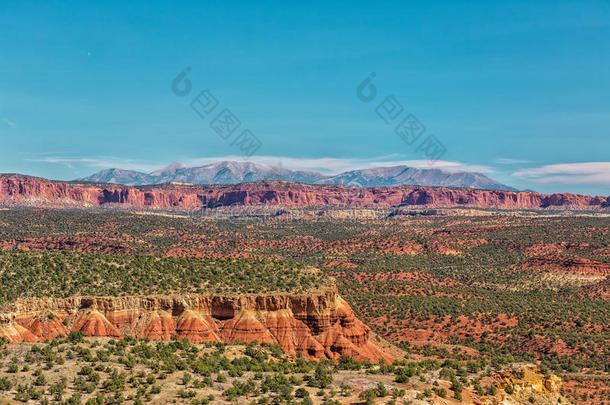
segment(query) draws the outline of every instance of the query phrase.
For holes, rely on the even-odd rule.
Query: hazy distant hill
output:
[[[248,162],[223,161],[217,163],[196,167],[188,167],[178,162],[173,163],[165,168],[149,173],[145,173],[131,170],[113,169],[102,170],[92,175],[78,180],[84,181],[101,182],[131,185],[159,184],[163,183],[176,182],[199,184],[233,184],[266,180],[276,180],[314,184],[341,184],[356,187],[373,187],[407,185],[438,186],[451,187],[466,187],[482,189],[516,190],[479,173],[462,171],[458,172],[451,172],[438,169],[422,169],[405,166],[382,167],[349,171],[334,175],[328,175],[318,172],[293,170]]]
[[[461,171],[459,172],[450,172],[437,169],[422,169],[405,166],[393,166],[349,171],[333,176],[327,177],[319,181],[318,184],[342,184],[365,187],[393,186],[402,185],[440,186],[449,187],[466,187],[482,189],[517,190],[513,188],[498,182],[482,174],[478,173]]]

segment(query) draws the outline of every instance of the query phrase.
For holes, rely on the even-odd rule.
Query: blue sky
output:
[[[17,172],[57,179],[73,179],[110,166],[150,171],[176,161],[194,165],[226,158],[243,159],[237,146],[209,128],[212,116],[202,120],[188,105],[205,88],[219,100],[219,108],[229,108],[241,122],[240,130],[248,128],[263,144],[250,160],[290,167],[336,171],[351,168],[405,162],[426,167],[428,162],[415,145],[408,145],[374,112],[378,104],[391,95],[404,107],[404,114],[412,114],[446,147],[446,153],[434,165],[439,168],[477,170],[509,185],[545,192],[566,191],[610,195],[610,3],[606,2],[457,2],[304,2],[200,2],[178,6],[168,2],[7,1],[0,2],[0,172]],[[356,97],[356,88],[372,71],[378,98],[366,104]],[[186,96],[176,96],[170,84],[188,65],[192,91]]]

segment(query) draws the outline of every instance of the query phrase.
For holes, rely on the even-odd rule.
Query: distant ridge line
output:
[[[352,188],[339,185],[313,185],[276,181],[267,181],[227,185],[175,185],[169,184],[138,186],[81,182],[63,182],[16,174],[0,175],[0,204],[7,206],[24,206],[48,208],[78,208],[113,207],[128,209],[194,210],[227,206],[327,207],[388,208],[409,206],[432,207],[472,207],[498,209],[582,209],[607,212],[610,207],[610,197],[592,196],[567,193],[543,194],[532,192],[462,188],[430,187],[409,185],[388,187]]]

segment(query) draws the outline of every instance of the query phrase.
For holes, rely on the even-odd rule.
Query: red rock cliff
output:
[[[392,358],[371,341],[369,328],[356,318],[348,304],[333,290],[329,290],[305,295],[253,295],[231,296],[195,295],[120,297],[89,297],[21,299],[0,309],[0,336],[11,342],[33,342],[65,335],[72,331],[82,331],[85,336],[104,336],[118,338],[129,336],[159,340],[166,340],[175,336],[188,339],[192,342],[216,342],[255,341],[279,344],[286,353],[293,354],[300,353],[307,357],[337,359],[344,353],[357,359],[375,362],[381,359],[391,362]]]
[[[610,197],[598,197],[565,193],[548,195],[531,192],[518,192],[461,188],[457,189],[438,187],[406,186],[356,189],[339,186],[323,186],[281,182],[262,182],[233,185],[192,186],[184,185],[161,185],[132,187],[120,185],[88,183],[60,182],[20,175],[0,175],[0,204],[55,207],[68,206],[90,207],[109,206],[121,206],[127,208],[173,209],[194,209],[236,205],[274,205],[290,207],[321,207],[326,206],[345,207],[392,207],[406,205],[445,207],[454,206],[467,206],[487,208],[514,209],[564,208],[587,209],[598,209],[610,207]]]

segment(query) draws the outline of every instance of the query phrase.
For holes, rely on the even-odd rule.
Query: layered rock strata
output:
[[[533,192],[521,192],[459,188],[408,186],[365,188],[352,188],[333,185],[327,186],[280,182],[261,182],[230,185],[192,186],[174,184],[132,187],[112,184],[60,182],[27,176],[0,174],[0,204],[54,207],[73,207],[88,208],[101,206],[142,209],[188,210],[226,206],[338,207],[364,207],[383,208],[405,206],[453,207],[458,206],[504,209],[577,209],[600,210],[610,208],[610,197],[599,197],[566,193],[546,195]]]
[[[380,359],[391,362],[392,358],[370,340],[370,329],[355,317],[349,305],[333,290],[329,290],[303,295],[292,295],[286,294],[229,296],[195,295],[118,297],[86,297],[21,299],[0,309],[0,336],[11,342],[36,342],[68,334],[72,331],[80,331],[86,336],[102,336],[122,339],[124,335],[155,340],[166,340],[176,337],[180,339],[186,338],[195,343],[206,342],[249,342],[254,341],[278,344],[287,354],[301,354],[305,357],[319,359],[338,359],[343,353],[356,359],[376,362]]]

